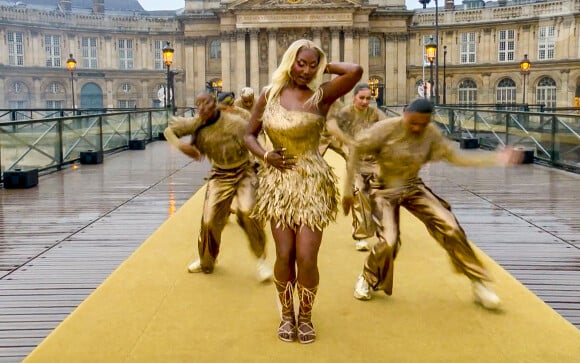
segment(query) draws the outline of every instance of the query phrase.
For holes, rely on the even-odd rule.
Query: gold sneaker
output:
[[[474,301],[479,304],[481,304],[484,308],[492,310],[499,308],[501,301],[497,294],[494,292],[481,281],[473,281],[472,285],[474,296]]]

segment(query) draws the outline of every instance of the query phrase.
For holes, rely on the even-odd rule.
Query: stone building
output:
[[[175,73],[174,83],[177,106],[192,106],[196,92],[206,88],[239,91],[244,85],[259,90],[268,83],[269,77],[289,43],[301,37],[309,38],[321,45],[332,61],[354,61],[365,68],[364,80],[373,80],[378,104],[401,105],[416,97],[422,84],[430,78],[431,68],[425,57],[425,43],[438,34],[438,56],[435,62],[434,93],[439,102],[492,104],[523,102],[524,80],[518,65],[526,53],[531,63],[531,71],[526,80],[526,103],[543,104],[549,107],[571,107],[580,94],[580,38],[578,32],[580,0],[530,1],[522,0],[490,2],[466,0],[459,6],[448,0],[438,6],[436,25],[434,8],[408,10],[403,0],[185,0],[185,7],[177,11],[146,12],[136,0],[54,0],[0,1],[0,33],[4,41],[0,46],[0,86],[4,93],[0,108],[72,108],[71,90],[74,86],[77,108],[162,107],[159,94],[166,84],[166,71],[162,57],[162,49],[168,41],[175,50],[175,58],[170,70]],[[70,53],[78,63],[72,76],[65,66]]]

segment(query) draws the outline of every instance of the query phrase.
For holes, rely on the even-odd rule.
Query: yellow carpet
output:
[[[27,357],[26,362],[92,362],[277,362],[542,362],[580,362],[580,331],[566,321],[488,257],[481,254],[496,279],[495,288],[503,300],[503,310],[498,313],[489,312],[472,303],[470,285],[465,277],[453,274],[443,249],[431,239],[422,225],[407,212],[402,217],[402,249],[396,263],[394,296],[390,297],[376,292],[373,300],[365,303],[352,298],[353,285],[366,255],[355,251],[350,236],[350,217],[340,216],[337,222],[326,230],[320,256],[321,282],[313,316],[318,338],[314,344],[284,343],[277,340],[278,313],[273,285],[257,283],[254,276],[255,264],[242,233],[233,218],[224,231],[223,244],[218,266],[213,275],[192,274],[186,273],[186,265],[197,256],[195,242],[197,237],[203,194],[201,190],[157,231]],[[333,154],[327,157],[341,176],[343,163]],[[273,243],[269,239],[269,260],[273,260]]]

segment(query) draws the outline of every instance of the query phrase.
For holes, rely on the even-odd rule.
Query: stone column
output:
[[[331,48],[330,61],[333,62],[339,62],[340,60],[340,30],[336,28],[332,28],[331,31]]]
[[[569,89],[569,84],[570,68],[560,69],[560,78],[561,86],[557,88],[556,95],[556,107],[567,107],[573,105],[574,95],[575,92],[570,94]]]
[[[31,108],[45,108],[47,104],[42,104],[43,101],[41,95],[42,95],[41,84],[41,78],[36,76],[32,78],[33,82],[33,87],[31,103]]]
[[[205,88],[206,78],[206,42],[205,38],[199,37],[194,39],[194,62],[195,64],[194,71],[196,75],[194,79],[194,86],[196,89],[196,93]]]
[[[185,104],[188,106],[194,106],[196,93],[204,89],[205,89],[205,83],[199,85],[196,83],[195,70],[197,62],[194,56],[194,39],[188,38],[190,39],[184,39],[183,44],[184,59],[189,60],[183,65],[185,77],[185,93],[184,91]]]
[[[259,62],[260,64],[258,37],[259,33],[259,29],[254,29],[250,31],[250,75],[249,86],[257,92],[259,92],[260,81]],[[238,95],[242,88],[238,88],[236,91],[236,95]],[[248,86],[246,83],[244,86]]]
[[[312,37],[312,39],[315,44],[322,48],[321,35],[321,29],[319,28],[312,28],[313,39]]]
[[[271,83],[270,82],[272,74],[276,69],[278,64],[277,63],[277,41],[276,36],[277,34],[277,30],[271,29],[268,32],[268,79],[267,83]],[[259,90],[255,88],[255,93],[258,94]]]
[[[114,93],[113,85],[114,83],[112,79],[108,79],[106,80],[105,81],[105,89],[103,90],[106,101],[105,103],[106,107],[110,107],[114,108],[118,107],[117,101],[114,97],[115,91]],[[76,84],[75,86],[75,91],[76,89]],[[77,108],[79,107],[81,106],[77,106]]]
[[[148,69],[153,69],[153,58],[149,50],[150,48],[150,43],[148,39],[143,37],[139,39],[140,47],[140,56],[138,57],[134,57],[134,68],[137,69],[147,70]],[[136,50],[133,54],[137,54]],[[137,60],[136,58],[141,58]]]
[[[39,32],[32,30],[30,33],[31,41],[30,46],[31,50],[27,53],[32,55],[32,62],[26,62],[26,56],[25,59],[25,65],[35,66],[39,66],[44,67],[45,65],[43,57],[45,53],[39,50],[43,49],[41,46],[40,37],[42,36]]]
[[[396,93],[396,104],[405,104],[408,100],[403,87],[401,92],[399,85],[403,85],[406,84],[406,62],[407,46],[409,38],[408,33],[400,33],[397,37],[397,63],[395,66],[394,72],[396,76],[395,79],[395,84],[394,86],[396,90],[395,95]]]
[[[396,43],[396,35],[393,33],[386,33],[383,44],[385,63],[385,73],[384,96],[385,94],[384,100],[385,104],[392,105],[397,103],[397,93],[399,88],[397,84],[395,69],[396,69],[397,50]],[[402,88],[406,90],[406,87]]]
[[[353,54],[354,50],[353,41],[353,29],[345,29],[344,34],[344,61],[347,62],[353,62]]]
[[[232,89],[231,69],[230,54],[230,45],[231,33],[222,33],[220,41],[221,41],[221,69],[223,89],[230,90]]]
[[[236,45],[236,84],[233,85],[233,89],[238,90],[246,85],[246,59],[245,38],[246,32],[240,29],[236,34],[237,38]]]
[[[369,40],[368,29],[362,29],[358,31],[359,39],[359,57],[358,63],[363,67],[364,71],[363,75],[361,79],[362,82],[367,82],[370,76],[369,65]]]
[[[97,59],[98,64],[98,68],[111,69],[111,68],[118,69],[118,65],[115,67],[112,66],[113,59],[118,59],[117,55],[113,57],[112,36],[107,35],[102,38],[98,39],[98,42],[104,42],[104,56],[98,52],[99,55]],[[97,42],[97,48],[99,48],[99,44]]]

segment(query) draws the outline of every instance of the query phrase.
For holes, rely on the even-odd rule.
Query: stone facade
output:
[[[418,86],[430,78],[430,66],[424,59],[424,42],[437,33],[439,40],[439,66],[434,62],[435,75],[445,87],[435,87],[439,102],[492,104],[522,102],[524,80],[519,71],[519,62],[526,53],[532,64],[526,87],[526,103],[545,103],[550,106],[569,107],[580,94],[580,52],[578,31],[580,0],[567,0],[500,5],[490,3],[485,7],[467,9],[440,3],[436,33],[434,8],[407,11],[403,0],[186,0],[184,10],[171,14],[167,12],[100,11],[101,0],[94,2],[99,11],[78,9],[64,12],[56,7],[60,0],[54,0],[55,9],[0,5],[0,33],[5,41],[0,47],[0,86],[4,93],[0,108],[70,108],[72,104],[70,95],[72,82],[75,91],[76,107],[159,107],[158,90],[166,85],[166,70],[161,59],[161,50],[168,40],[176,52],[171,69],[175,73],[176,106],[192,106],[196,92],[221,81],[222,89],[237,93],[246,85],[258,90],[266,85],[282,54],[290,42],[301,37],[309,38],[321,45],[332,61],[354,61],[365,68],[364,80],[378,79],[378,103],[388,105],[401,105],[418,96]],[[69,53],[77,60],[77,67],[72,76],[65,68]]]

